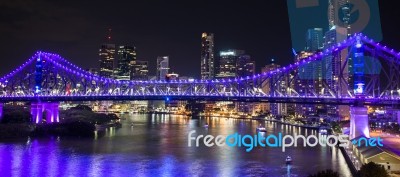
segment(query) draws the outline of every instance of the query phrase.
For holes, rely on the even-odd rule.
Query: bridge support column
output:
[[[366,107],[362,107],[352,106],[350,109],[350,139],[352,139],[362,135],[368,138],[370,137],[369,132],[369,125],[367,109]]]
[[[44,110],[46,113],[46,122],[48,123],[59,122],[59,103],[45,103],[44,106]]]
[[[1,122],[3,114],[3,103],[0,103],[0,122]]]
[[[32,121],[35,123],[40,123],[42,122],[43,114],[45,111],[46,118],[46,122],[48,123],[59,122],[59,103],[32,103],[31,105],[31,109]]]
[[[42,122],[43,114],[43,103],[31,103],[31,108],[32,122],[37,123],[35,124]]]

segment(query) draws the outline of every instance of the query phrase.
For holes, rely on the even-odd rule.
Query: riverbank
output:
[[[319,126],[303,125],[288,123],[290,122],[286,122],[279,120],[274,119],[260,118],[253,118],[237,117],[233,117],[217,116],[208,116],[211,117],[222,118],[233,119],[250,120],[256,120],[267,121],[274,122],[282,124],[287,125],[298,127],[306,128],[311,129],[317,129],[317,130],[321,127]]]
[[[344,147],[337,147],[341,150],[340,151],[344,157],[347,164],[353,176],[356,176],[358,171],[354,165],[351,159],[347,153]]]
[[[60,122],[46,122],[44,118],[43,121],[37,124],[31,122],[31,116],[26,107],[10,106],[5,107],[5,111],[0,126],[0,139],[9,139],[18,138],[35,137],[58,136],[87,137],[94,137],[96,129],[97,130],[101,131],[105,129],[99,129],[95,126],[109,127],[112,126],[119,127],[120,125],[118,116],[114,114],[102,114],[93,112],[88,106],[79,105],[68,110],[60,111]]]

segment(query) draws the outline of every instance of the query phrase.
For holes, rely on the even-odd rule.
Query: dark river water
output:
[[[274,148],[258,147],[247,153],[244,147],[215,146],[207,147],[202,144],[198,147],[188,147],[188,133],[192,130],[196,130],[196,135],[202,134],[219,135],[227,135],[235,133],[252,135],[256,133],[256,128],[261,122],[267,129],[267,134],[301,134],[305,135],[316,134],[316,130],[307,129],[270,122],[220,118],[213,118],[191,119],[183,116],[161,115],[148,115],[135,114],[131,115],[122,115],[127,119],[122,121],[122,128],[108,128],[103,137],[92,139],[77,139],[58,137],[0,142],[0,176],[119,176],[222,176],[226,177],[233,176],[287,176],[288,172],[284,159],[289,155],[293,158],[293,163],[290,167],[290,176],[306,176],[320,170],[330,169],[339,172],[341,176],[351,176],[350,171],[339,149],[319,146],[313,147],[292,147],[283,152],[281,148]],[[203,127],[206,123],[210,124],[208,128]]]

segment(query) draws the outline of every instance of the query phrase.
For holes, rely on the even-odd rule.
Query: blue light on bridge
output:
[[[35,93],[39,93],[41,90],[42,83],[43,71],[43,60],[41,60],[41,55],[43,54],[39,53],[38,56],[36,63],[35,74],[35,84],[34,91]]]
[[[354,56],[354,81],[354,94],[359,96],[360,95],[364,95],[364,89],[365,85],[364,76],[364,62],[365,64],[364,57],[364,48],[362,43],[361,36],[357,36],[356,39],[355,47],[354,49],[355,51],[353,56]]]
[[[35,93],[39,93],[40,91],[40,87],[39,86],[35,86]]]

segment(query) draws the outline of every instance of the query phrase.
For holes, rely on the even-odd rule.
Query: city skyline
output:
[[[207,31],[215,34],[215,52],[232,48],[244,49],[257,64],[256,68],[257,74],[261,67],[268,63],[269,58],[275,58],[277,62],[283,65],[290,63],[293,59],[291,48],[287,18],[286,2],[265,2],[258,4],[229,3],[219,2],[210,4],[209,21],[203,26],[196,16],[200,9],[194,5],[183,8],[184,3],[171,3],[167,4],[155,2],[141,3],[136,5],[146,7],[150,6],[161,10],[160,12],[155,10],[153,15],[148,12],[144,14],[137,24],[148,24],[143,27],[120,26],[118,20],[111,20],[115,15],[111,15],[100,22],[83,13],[79,4],[63,7],[62,10],[76,12],[75,16],[67,18],[63,11],[52,15],[69,23],[63,23],[59,22],[54,24],[54,28],[46,33],[40,31],[32,31],[34,35],[23,39],[21,30],[13,28],[15,21],[22,21],[21,26],[35,22],[35,18],[29,22],[23,14],[28,14],[41,8],[47,9],[46,2],[40,2],[31,6],[31,12],[24,9],[28,4],[3,3],[0,7],[5,10],[1,12],[3,16],[14,16],[15,12],[26,12],[18,15],[21,19],[10,17],[8,21],[4,21],[2,31],[10,35],[2,36],[4,43],[0,50],[9,64],[0,71],[1,75],[6,73],[29,57],[35,50],[40,50],[59,53],[78,65],[87,68],[93,68],[98,66],[98,60],[97,55],[98,45],[104,42],[108,27],[113,29],[113,41],[118,44],[134,44],[137,48],[138,60],[145,60],[149,62],[149,70],[151,75],[155,74],[154,69],[156,65],[155,58],[160,55],[168,55],[171,59],[171,71],[187,76],[200,77],[199,65],[200,45],[199,35],[203,32]],[[395,29],[388,28],[390,17],[397,12],[387,10],[381,12],[382,27],[385,35],[383,42],[396,48],[399,36],[394,33]],[[161,26],[168,27],[178,23],[183,24],[183,28],[159,30],[148,30],[154,26]],[[241,13],[228,13],[228,15],[218,15],[225,11],[228,9],[241,10],[249,12],[246,16]],[[95,23],[92,27],[80,29],[79,25],[84,20]],[[68,30],[58,27],[70,24],[73,18],[77,24],[75,28]],[[162,17],[159,15],[169,8],[178,11]],[[187,17],[176,18],[179,12],[185,12],[193,10]],[[379,2],[381,9],[390,7],[390,2]],[[245,22],[241,25],[234,25],[233,20],[229,16],[233,16],[237,20]],[[154,24],[146,23],[146,18],[156,20]],[[283,18],[272,18],[270,14],[278,14]],[[266,23],[253,18],[255,16],[265,19]],[[19,46],[17,50],[9,48],[13,46]],[[54,23],[46,20],[41,23]],[[97,7],[103,8],[102,2]],[[272,22],[275,28],[269,26]],[[326,27],[322,27],[324,32],[326,32]],[[47,14],[43,13],[38,15],[44,16]],[[196,17],[189,21],[189,17]],[[91,33],[86,36],[81,34]],[[236,30],[233,26],[239,26]],[[270,41],[281,41],[276,43]],[[43,6],[38,8],[38,4]]]

